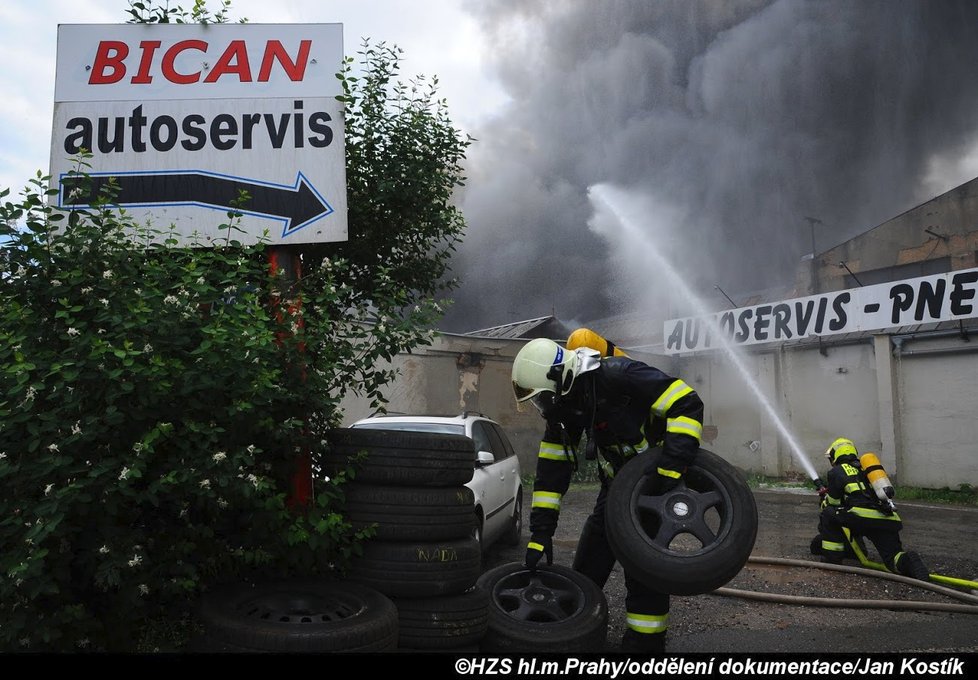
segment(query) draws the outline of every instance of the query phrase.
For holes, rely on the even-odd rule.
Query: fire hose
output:
[[[929,590],[972,604],[962,604],[922,601],[848,599],[796,596],[743,590],[725,587],[718,588],[712,592],[718,595],[759,601],[808,606],[851,608],[872,608],[902,610],[937,611],[970,614],[978,614],[978,596],[965,593],[938,585],[895,574],[885,571],[801,560],[756,556],[751,556],[747,563],[814,568],[882,578],[917,586]]]

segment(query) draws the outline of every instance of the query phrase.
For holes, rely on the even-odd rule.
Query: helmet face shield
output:
[[[512,383],[515,397],[517,402],[523,402],[533,396],[535,389],[527,388],[522,386],[514,380]]]

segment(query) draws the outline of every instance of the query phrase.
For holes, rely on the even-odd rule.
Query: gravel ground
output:
[[[952,652],[978,652],[978,614],[804,606],[753,601],[710,594],[672,598],[668,652],[908,652],[929,651]],[[848,600],[958,602],[943,595],[876,577],[838,573],[816,568],[776,566],[749,563],[727,587],[767,593]],[[978,581],[978,509],[909,503],[898,504],[905,526],[901,536],[905,548],[920,551],[931,572]],[[815,493],[755,491],[760,526],[752,555],[814,561],[808,546],[816,531],[818,505]],[[579,532],[598,492],[593,488],[572,489],[563,499],[561,519],[555,539],[555,562],[571,565]],[[608,651],[618,647],[624,628],[624,577],[618,566],[605,587],[610,612]],[[523,559],[524,548],[494,548],[486,555],[485,568]],[[871,547],[871,559],[880,560]]]

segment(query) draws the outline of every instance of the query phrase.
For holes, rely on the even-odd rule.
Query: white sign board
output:
[[[978,268],[881,284],[730,310],[705,317],[690,317],[665,321],[664,327],[664,344],[666,354],[691,353],[719,348],[717,333],[729,345],[742,346],[789,342],[811,337],[890,329],[922,324],[978,318]]]
[[[206,244],[229,235],[218,227],[228,221],[226,213],[233,208],[244,216],[231,238],[250,243],[263,238],[276,245],[339,241],[348,238],[342,106],[335,98],[342,90],[335,75],[343,65],[342,25],[158,24],[150,25],[59,25],[51,167],[52,182],[59,182],[58,207],[85,207],[92,201],[92,191],[112,182],[118,189],[114,202],[140,221],[148,220],[159,230],[174,225],[184,244]],[[92,153],[85,171],[93,178],[92,187],[83,188],[77,178],[70,177],[82,149]],[[250,197],[240,203],[242,190]]]

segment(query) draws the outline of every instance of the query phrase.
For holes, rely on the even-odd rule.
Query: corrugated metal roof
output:
[[[546,316],[472,331],[461,334],[468,336],[515,339],[520,338],[525,338],[529,339],[543,337],[557,339],[565,339],[569,334],[569,329],[553,316]]]

